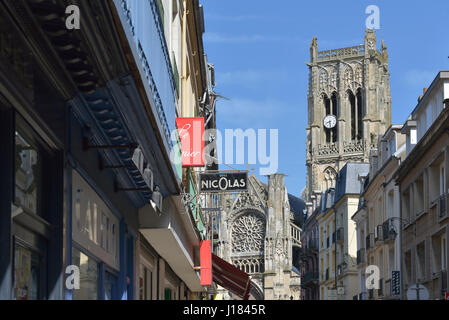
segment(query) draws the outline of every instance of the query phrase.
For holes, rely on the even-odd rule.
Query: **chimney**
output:
[[[420,102],[426,93],[428,89],[429,88],[425,88],[423,89],[423,93],[420,97],[419,95],[418,102],[419,103]]]

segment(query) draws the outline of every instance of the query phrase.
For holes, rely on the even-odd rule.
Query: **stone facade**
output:
[[[268,185],[264,184],[254,176],[249,177],[248,192],[221,196],[221,216],[219,228],[219,241],[217,251],[219,256],[251,275],[252,281],[252,288],[251,293],[252,299],[287,300],[300,298],[300,276],[292,270],[292,246],[299,246],[300,241],[300,229],[293,223],[294,215],[291,210],[289,198],[284,182],[284,174],[275,174],[268,177]],[[232,299],[232,295],[224,293],[225,299]]]
[[[318,52],[317,38],[313,38],[310,50],[311,62],[307,64],[309,68],[307,147],[307,162],[308,174],[306,190],[307,201],[315,191],[324,191],[335,185],[336,176],[340,169],[349,161],[365,162],[369,160],[371,148],[376,146],[378,139],[391,124],[391,99],[389,77],[387,48],[382,41],[381,52],[376,47],[377,42],[375,32],[367,29],[364,44],[359,46]],[[335,125],[329,123],[330,128],[326,128],[324,121],[326,116],[331,116],[335,121]]]

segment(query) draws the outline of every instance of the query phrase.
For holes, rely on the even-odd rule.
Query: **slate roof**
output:
[[[288,196],[290,207],[290,211],[293,213],[294,217],[294,222],[297,226],[302,227],[302,224],[304,217],[305,202],[301,199],[297,197],[290,194],[288,194]]]
[[[338,202],[345,194],[360,194],[361,190],[361,184],[360,186],[359,176],[365,176],[369,174],[370,167],[369,163],[353,163],[349,162],[343,167],[338,174],[336,183],[334,203]]]

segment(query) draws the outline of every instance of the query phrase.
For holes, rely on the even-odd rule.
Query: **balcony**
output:
[[[362,248],[357,251],[357,265],[365,264],[366,263],[365,254],[365,250],[366,249]]]
[[[383,237],[385,242],[391,242],[395,241],[397,234],[395,228],[394,229],[393,219],[389,218],[391,219],[388,219],[383,223],[382,228]]]
[[[383,225],[378,225],[375,230],[375,243],[382,242],[384,241],[383,229]]]
[[[365,49],[364,45],[358,45],[360,46],[356,46],[344,48],[318,52],[317,56],[317,60],[319,61],[323,61],[338,60],[343,58],[363,56],[365,53]]]

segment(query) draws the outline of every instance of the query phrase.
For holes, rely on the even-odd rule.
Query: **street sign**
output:
[[[240,192],[248,190],[248,172],[226,172],[222,172],[206,173],[200,173],[200,193],[210,193],[233,192]]]
[[[396,296],[400,295],[400,289],[401,291],[400,282],[400,271],[392,271],[392,293],[395,297]]]
[[[337,300],[337,290],[333,289],[329,289],[331,290],[328,290],[327,295],[328,300]]]
[[[426,287],[420,284],[413,284],[407,291],[407,299],[410,300],[429,300],[430,295]]]

